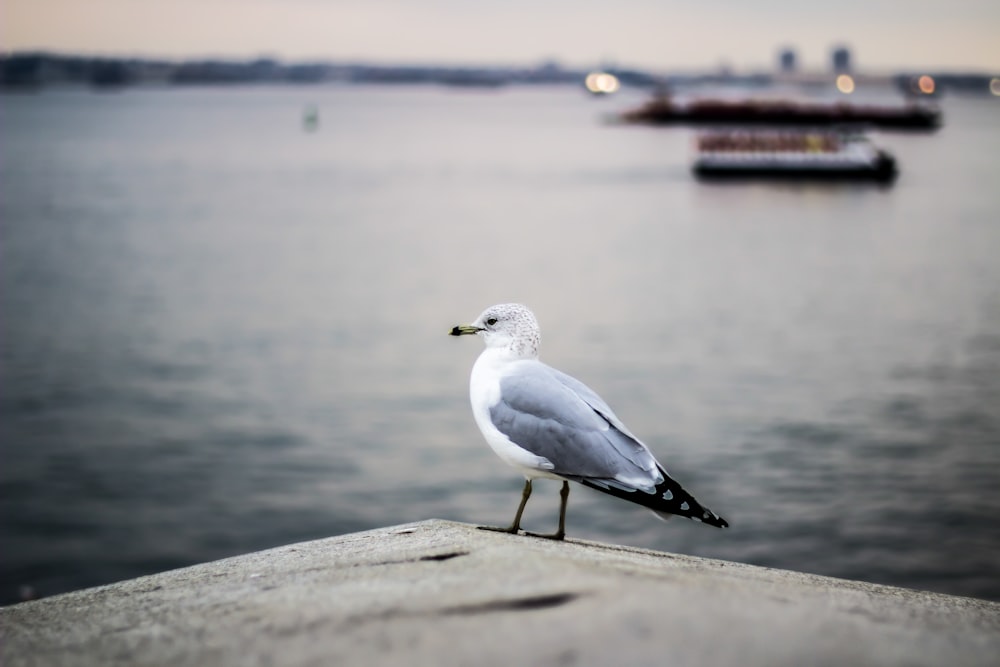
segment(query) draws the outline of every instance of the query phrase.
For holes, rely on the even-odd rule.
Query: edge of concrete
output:
[[[291,545],[1,608],[2,662],[10,667],[33,665],[150,665],[507,664],[516,661],[537,665],[610,664],[651,665],[890,665],[993,665],[1000,652],[1000,603],[578,540],[559,542],[478,530],[473,525],[431,520]]]

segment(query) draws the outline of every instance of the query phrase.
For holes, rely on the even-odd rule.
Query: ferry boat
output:
[[[897,174],[896,161],[891,155],[875,146],[861,134],[824,131],[801,131],[734,130],[702,133],[696,137],[696,156],[692,168],[697,177],[704,179],[770,178],[829,180],[872,180],[885,183],[893,180]]]

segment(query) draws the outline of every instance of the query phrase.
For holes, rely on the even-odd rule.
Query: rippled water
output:
[[[533,307],[543,326],[543,359],[591,384],[696,496],[732,522],[727,532],[676,519],[664,525],[644,510],[576,486],[570,498],[569,533],[574,536],[1000,600],[1000,196],[1000,106],[991,100],[945,99],[945,129],[933,135],[875,135],[899,160],[902,175],[894,186],[702,185],[689,177],[689,130],[609,126],[600,118],[629,99],[593,100],[573,90],[515,89],[489,92],[355,87],[127,91],[111,95],[69,90],[0,98],[0,316],[0,522],[0,601],[50,594],[299,540],[435,517],[494,524],[510,522],[522,482],[490,452],[473,424],[467,401],[467,375],[482,344],[444,334],[494,302],[521,301]],[[526,512],[527,527],[547,532],[556,525],[557,485],[542,482]],[[319,131],[303,132],[302,111],[310,103],[321,109]]]

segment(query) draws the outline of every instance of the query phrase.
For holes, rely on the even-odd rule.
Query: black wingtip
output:
[[[664,479],[652,493],[639,490],[629,490],[583,478],[573,480],[602,492],[646,507],[664,519],[674,516],[678,516],[719,528],[729,528],[729,522],[702,505],[675,480],[670,477],[663,469],[658,468]]]
[[[702,505],[689,494],[687,494],[690,510],[679,512],[672,510],[679,515],[692,520],[722,529],[730,527],[728,521]],[[684,505],[688,505],[688,503],[683,503]]]

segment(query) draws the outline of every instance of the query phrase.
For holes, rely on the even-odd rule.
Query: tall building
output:
[[[845,46],[837,46],[832,51],[832,67],[835,73],[846,73],[851,71],[851,54],[849,49]]]
[[[779,51],[779,57],[778,55],[779,65],[779,71],[786,73],[790,73],[795,71],[797,67],[797,59],[796,52],[790,48],[786,48]]]

